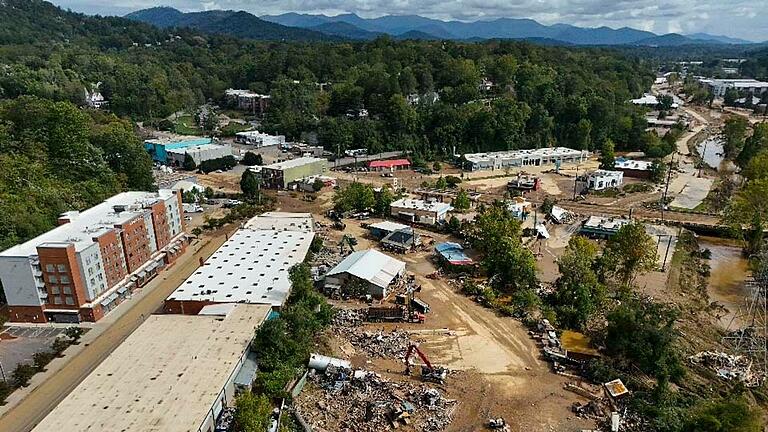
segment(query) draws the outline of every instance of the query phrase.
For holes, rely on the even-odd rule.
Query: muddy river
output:
[[[712,254],[710,262],[711,273],[708,285],[708,292],[711,302],[716,301],[724,306],[729,312],[720,318],[720,322],[724,329],[740,327],[739,314],[749,293],[745,283],[749,273],[747,260],[741,255],[741,248],[738,243],[731,240],[701,236],[699,240],[700,247],[709,249]]]

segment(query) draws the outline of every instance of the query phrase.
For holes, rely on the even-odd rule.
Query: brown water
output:
[[[748,263],[741,253],[741,248],[737,243],[730,240],[701,236],[699,240],[700,247],[709,249],[712,254],[710,262],[711,272],[708,285],[708,293],[711,302],[717,302],[723,305],[729,311],[724,315],[720,312],[720,322],[724,329],[740,327],[741,323],[738,318],[740,310],[745,303],[745,298],[750,294],[744,283],[749,274]]]

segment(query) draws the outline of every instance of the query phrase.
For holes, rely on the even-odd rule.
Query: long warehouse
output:
[[[111,431],[214,432],[216,421],[224,408],[234,403],[238,374],[249,361],[249,346],[258,327],[266,320],[271,308],[267,305],[228,304],[210,306],[202,310],[199,315],[151,315],[91,373],[35,428],[32,432]]]

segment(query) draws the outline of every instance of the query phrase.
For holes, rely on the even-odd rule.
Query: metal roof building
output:
[[[197,314],[203,306],[218,303],[236,303],[265,304],[277,309],[283,305],[291,291],[289,271],[292,266],[304,261],[314,237],[312,218],[309,214],[266,213],[252,219],[236,232],[200,267],[167,298],[164,309],[170,313]]]
[[[562,147],[554,147],[550,148],[531,149],[519,150],[482,153],[466,154],[464,157],[472,171],[483,169],[503,169],[508,167],[539,166],[551,164],[581,162],[589,157],[589,152]]]
[[[326,284],[335,285],[341,285],[349,282],[350,276],[368,283],[370,287],[369,292],[373,296],[381,298],[386,296],[389,286],[405,273],[405,263],[374,249],[369,249],[352,253],[326,274]]]
[[[225,406],[231,406],[234,401],[235,379],[246,360],[250,343],[257,329],[265,320],[270,311],[269,305],[230,305],[218,311],[195,316],[183,315],[151,315],[34,428],[34,432],[92,431],[159,432],[193,432],[213,430],[216,419]]]
[[[444,260],[452,265],[469,265],[473,264],[473,260],[465,254],[463,247],[457,243],[451,242],[444,242],[436,245],[435,250]]]

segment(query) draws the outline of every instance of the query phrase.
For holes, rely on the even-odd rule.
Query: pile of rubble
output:
[[[752,361],[747,357],[740,355],[732,355],[722,352],[703,351],[689,357],[689,360],[694,364],[699,364],[709,368],[715,371],[719,377],[728,380],[738,380],[748,387],[756,387],[761,385],[765,381],[765,376],[758,371],[752,371]]]
[[[412,341],[408,332],[399,330],[387,331],[364,331],[358,328],[364,321],[366,314],[366,309],[339,309],[334,316],[332,324],[335,333],[351,343],[356,348],[372,357],[389,358],[403,358]]]
[[[295,401],[304,418],[315,431],[343,431],[370,432],[395,429],[409,424],[410,429],[427,432],[436,432],[444,430],[451,422],[458,403],[454,400],[445,398],[439,390],[426,385],[389,381],[374,373],[360,370],[356,371],[339,367],[329,366],[324,373],[318,373],[310,375],[309,381],[318,388],[306,391]]]

